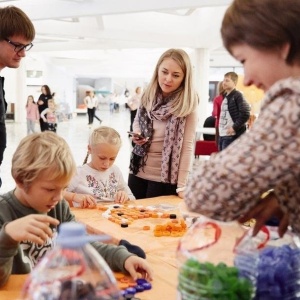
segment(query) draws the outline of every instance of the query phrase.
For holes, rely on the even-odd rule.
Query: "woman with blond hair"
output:
[[[132,154],[130,163],[129,186],[133,193],[137,199],[166,195],[178,195],[182,197],[188,177],[191,166],[194,149],[194,143],[197,121],[197,117],[198,97],[194,88],[193,83],[192,67],[190,59],[186,52],[180,49],[169,49],[161,55],[157,63],[151,80],[141,98],[141,103],[134,121],[133,128],[134,134],[132,139],[135,144]]]

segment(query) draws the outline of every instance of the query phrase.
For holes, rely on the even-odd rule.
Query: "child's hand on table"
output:
[[[81,208],[92,208],[96,207],[97,201],[96,203],[96,199],[92,196],[87,194],[75,194],[75,195],[72,199],[72,201],[79,204]]]
[[[114,202],[117,203],[122,204],[128,200],[129,200],[128,194],[124,191],[118,191],[115,195],[115,197]]]
[[[141,274],[142,278],[144,278],[148,280],[152,280],[153,278],[153,272],[146,260],[136,256],[130,256],[130,257],[126,259],[124,266],[125,268],[129,273],[133,279],[133,280],[137,280],[139,278],[139,274]]]

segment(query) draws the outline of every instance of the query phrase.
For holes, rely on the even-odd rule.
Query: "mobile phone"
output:
[[[143,139],[144,137],[140,134],[130,131],[128,131],[128,134],[138,139]]]

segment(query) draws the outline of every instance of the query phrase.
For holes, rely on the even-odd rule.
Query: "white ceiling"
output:
[[[165,49],[173,47],[186,49],[191,55],[195,48],[210,48],[210,66],[238,66],[239,64],[231,58],[223,48],[220,36],[220,27],[223,15],[231,0],[14,0],[10,1],[0,1],[0,6],[14,5],[24,10],[33,21],[36,29],[36,37],[33,48],[27,55],[33,59],[45,59],[53,64],[63,67],[76,77],[123,77],[145,78],[151,75],[158,58]]]

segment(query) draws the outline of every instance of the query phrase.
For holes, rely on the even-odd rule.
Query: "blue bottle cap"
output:
[[[58,245],[62,247],[63,248],[74,248],[81,247],[88,243],[95,241],[103,241],[108,240],[111,238],[107,235],[87,235],[86,228],[83,224],[75,222],[64,222],[66,223],[62,223],[59,227],[59,233],[56,241]]]
[[[142,285],[144,283],[148,283],[148,281],[147,280],[143,278],[140,278],[136,280],[136,281],[138,285]]]
[[[143,292],[145,288],[144,289],[143,285],[136,285],[135,287],[137,294],[139,292]]]
[[[146,290],[150,290],[152,287],[151,283],[147,282],[143,283],[142,285],[145,291]]]
[[[136,289],[134,287],[130,287],[125,290],[126,291],[126,295],[131,294],[134,296],[135,292],[136,294]]]

